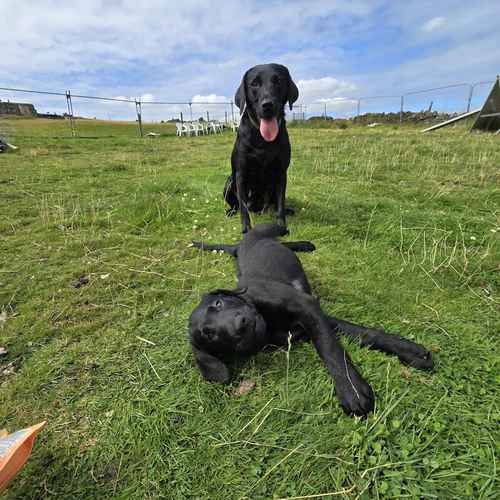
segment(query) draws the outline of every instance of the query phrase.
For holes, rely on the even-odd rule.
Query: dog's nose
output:
[[[202,328],[202,334],[206,339],[211,340],[215,338],[216,337],[216,333],[214,329],[206,326]]]
[[[267,100],[262,102],[262,107],[263,111],[272,111],[273,109],[273,102],[269,100]]]

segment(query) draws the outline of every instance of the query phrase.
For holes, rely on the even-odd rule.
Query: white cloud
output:
[[[192,106],[192,112],[195,119],[201,116],[207,119],[207,111],[209,119],[218,119],[222,120],[226,117],[231,118],[231,107],[228,103],[232,100],[225,96],[215,94],[201,95],[197,94],[191,98]],[[238,111],[233,107],[233,113]]]
[[[425,32],[431,32],[441,28],[446,24],[446,21],[444,17],[435,17],[425,22],[421,29]]]
[[[208,95],[196,95],[192,97],[191,102],[196,103],[200,102],[203,103],[225,103],[230,102],[230,99],[224,96],[220,96],[215,94],[210,94]]]
[[[241,2],[230,0],[218,0],[217,7],[194,0],[186,0],[177,3],[158,0],[147,0],[138,10],[136,1],[76,0],[68,3],[57,0],[39,0],[27,3],[16,0],[2,0],[2,12],[9,12],[8,28],[0,29],[0,44],[2,51],[1,79],[16,73],[22,78],[42,72],[53,72],[58,75],[74,72],[99,72],[100,68],[122,70],[142,59],[147,65],[165,65],[171,57],[178,58],[187,53],[205,54],[217,61],[217,54],[227,50],[250,59],[248,47],[258,47],[256,40],[266,40],[266,34],[280,35],[283,40],[292,32],[294,38],[307,40],[311,29],[304,29],[308,20],[339,13],[361,16],[372,10],[369,0],[356,0],[348,3],[343,0],[297,0],[291,9],[278,2],[270,3],[264,9],[259,1]],[[172,75],[178,71],[175,64],[169,68]]]
[[[299,90],[301,102],[310,103],[317,101],[318,102],[326,102],[331,101],[340,97],[352,97],[352,95],[356,90],[356,85],[348,82],[339,80],[333,77],[328,76],[323,78],[304,80],[299,80],[297,83]]]
[[[207,102],[211,105],[192,104],[204,114],[206,110],[224,108],[218,101],[231,100],[245,70],[257,63],[280,62],[288,66],[301,91],[300,101],[310,104],[340,106],[338,97],[384,95],[460,81],[489,80],[500,68],[497,22],[500,13],[500,3],[489,0],[477,0],[472,4],[458,4],[457,0],[420,0],[416,2],[390,2],[386,0],[303,0],[266,2],[265,9],[261,0],[218,0],[217,6],[195,0],[176,2],[149,0],[138,9],[136,0],[73,0],[38,0],[34,2],[0,0],[0,11],[9,13],[8,23],[0,29],[0,86],[62,91],[70,88],[73,94],[140,97],[145,102],[153,100]],[[66,103],[64,98],[0,92],[0,98],[32,101],[39,109],[64,111]],[[123,110],[133,115],[136,107],[121,103],[110,104],[77,99],[74,105],[100,116]],[[189,106],[144,105],[144,115],[156,113],[164,119],[168,114],[189,113]],[[441,43],[431,44],[437,34]]]
[[[300,80],[296,83],[299,89],[299,99],[296,109],[298,109],[300,104],[306,104],[307,116],[322,115],[326,112],[330,115],[345,116],[349,116],[355,113],[356,107],[356,101],[350,98],[356,93],[357,89],[356,85],[352,83],[328,76],[315,79]]]

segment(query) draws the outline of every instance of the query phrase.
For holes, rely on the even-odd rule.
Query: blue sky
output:
[[[445,0],[425,1],[332,0],[244,1],[157,1],[87,0],[83,1],[35,0],[28,2],[0,0],[0,12],[9,13],[8,18],[0,15],[0,44],[1,48],[0,86],[55,90],[71,89],[75,93],[117,97],[140,97],[144,100],[195,101],[207,100],[213,102],[231,99],[244,71],[256,63],[279,62],[287,65],[301,92],[300,101],[308,104],[310,111],[323,109],[324,103],[340,114],[353,112],[353,103],[338,104],[337,98],[393,94],[453,83],[492,80],[500,70],[499,34],[500,2],[491,0],[471,2]],[[120,117],[132,112],[130,107],[80,101],[75,103],[81,114]],[[421,107],[432,101],[453,107],[457,101],[465,101],[466,87],[444,93],[408,99],[408,105]],[[24,97],[45,109],[61,110],[64,104],[58,99]],[[175,106],[162,108],[161,114],[175,113],[180,110]],[[398,100],[373,105],[398,108]],[[0,91],[0,98],[20,99],[15,95]],[[159,111],[150,107],[144,111],[154,117]],[[488,88],[478,88],[478,99]]]

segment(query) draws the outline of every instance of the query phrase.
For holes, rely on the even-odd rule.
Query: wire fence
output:
[[[481,106],[485,99],[494,80],[471,83],[460,83],[407,92],[399,95],[385,95],[343,98],[319,99],[315,102],[308,104],[301,104],[294,106],[293,118],[304,120],[313,117],[328,119],[329,118],[351,118],[371,114],[378,114],[382,113],[396,115],[400,123],[405,122],[405,113],[428,112],[434,111],[437,115],[457,114],[464,113]]]
[[[109,123],[122,126],[123,134],[135,133],[141,137],[150,133],[175,133],[174,127],[167,124],[174,122],[207,122],[216,121],[229,127],[239,119],[239,111],[233,101],[204,101],[197,98],[187,101],[155,100],[149,93],[137,98],[117,97],[107,97],[79,94],[71,91],[57,92],[5,87],[0,87],[0,118],[14,114],[27,117],[36,117],[51,120],[47,133],[85,137],[95,135],[114,135],[120,127],[110,127]],[[404,123],[408,116],[417,112],[433,112],[436,121],[449,115],[457,114],[481,107],[494,80],[469,83],[458,83],[391,95],[321,98],[308,103],[300,102],[295,104],[292,112],[288,113],[288,120],[329,119],[353,119],[374,114],[387,116],[394,122]]]

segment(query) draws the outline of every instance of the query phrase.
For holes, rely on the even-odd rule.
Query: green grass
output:
[[[0,426],[13,430],[45,420],[49,423],[37,439],[31,459],[9,488],[7,498],[253,498],[278,498],[326,494],[325,498],[494,498],[498,489],[499,396],[498,351],[499,316],[500,152],[498,135],[469,135],[464,128],[446,129],[429,135],[411,127],[290,128],[293,152],[287,197],[298,213],[289,219],[291,238],[313,240],[318,250],[300,257],[324,308],[336,316],[398,332],[433,349],[436,368],[430,374],[403,367],[396,359],[351,345],[348,351],[377,394],[376,411],[364,421],[346,417],[339,406],[331,379],[310,344],[293,345],[288,358],[285,350],[261,354],[235,367],[233,386],[224,387],[204,382],[196,370],[187,339],[187,317],[204,291],[234,285],[234,263],[229,256],[198,252],[187,246],[191,239],[231,242],[239,238],[239,218],[225,219],[222,192],[234,135],[176,139],[171,126],[163,125],[161,138],[140,140],[134,124],[77,123],[86,138],[70,139],[67,123],[17,119],[10,139],[21,149],[0,156],[0,307],[8,316],[0,327],[0,343],[9,353],[0,357],[0,368],[13,362],[14,372],[0,375]],[[232,391],[244,378],[257,382],[253,392],[237,397]],[[91,280],[78,290],[70,284],[84,274]],[[257,221],[272,220],[268,214],[256,217]]]

